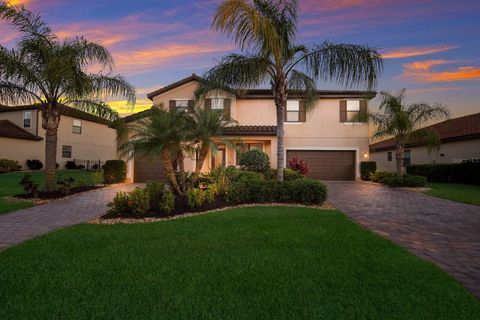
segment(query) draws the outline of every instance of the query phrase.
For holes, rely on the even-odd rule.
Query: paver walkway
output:
[[[328,181],[329,201],[337,208],[342,211],[355,221],[379,234],[388,238],[417,255],[431,261],[445,270],[480,298],[480,207],[432,197],[421,193],[397,190],[375,184],[360,182],[350,182]]]
[[[106,212],[107,208],[107,203],[110,202],[118,191],[130,191],[134,189],[135,184],[126,184],[103,188],[92,191],[74,195],[67,198],[54,201],[47,204],[17,211],[8,214],[0,215],[0,250],[13,245],[60,228],[84,222]]]

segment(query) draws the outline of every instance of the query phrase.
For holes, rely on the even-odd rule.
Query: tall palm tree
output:
[[[225,116],[223,112],[218,110],[206,110],[201,108],[197,108],[191,117],[191,140],[197,147],[198,156],[196,160],[195,168],[192,185],[195,185],[197,181],[206,158],[209,152],[216,149],[218,138],[222,136],[223,128],[236,123],[237,122]]]
[[[119,146],[120,152],[130,158],[138,156],[146,156],[150,158],[160,157],[167,177],[175,191],[181,195],[184,193],[184,186],[179,184],[175,174],[175,169],[173,165],[174,160],[180,161],[180,168],[183,168],[183,152],[188,149],[189,134],[188,125],[189,121],[186,113],[173,110],[168,111],[164,110],[163,105],[153,106],[148,117],[139,120],[131,124],[125,132],[129,133],[129,139],[124,139],[125,142]],[[181,172],[182,177],[184,172]]]
[[[440,141],[437,135],[433,130],[423,127],[428,123],[435,120],[445,119],[449,117],[449,110],[440,104],[417,103],[407,104],[405,102],[406,89],[402,89],[399,93],[394,94],[384,91],[381,92],[380,112],[372,113],[368,114],[370,119],[376,127],[375,132],[372,138],[394,137],[395,145],[396,163],[397,175],[403,174],[403,165],[405,145],[413,140],[425,142],[430,149],[439,145]]]
[[[30,12],[23,7],[15,7],[1,2],[0,7],[0,18],[9,22],[21,35],[16,44],[16,48],[10,50],[0,45],[0,103],[12,105],[23,104],[38,104],[42,112],[42,126],[46,131],[45,161],[46,181],[46,189],[50,191],[55,188],[55,179],[57,144],[57,133],[61,117],[60,108],[62,103],[113,120],[119,115],[104,103],[102,99],[109,95],[118,96],[125,96],[133,105],[135,98],[135,89],[120,75],[113,75],[100,73],[94,74],[87,71],[88,67],[97,66],[110,72],[113,66],[113,59],[107,49],[98,44],[90,42],[81,37],[59,40],[38,13]]]
[[[277,133],[277,180],[283,180],[284,155],[284,125],[285,111],[289,91],[304,91],[306,108],[312,108],[316,98],[316,81],[321,80],[331,80],[347,86],[365,84],[369,89],[374,86],[383,66],[381,55],[377,50],[365,45],[337,44],[327,41],[321,44],[308,46],[296,44],[298,0],[226,0],[221,3],[213,19],[212,28],[229,35],[245,54],[231,54],[225,57],[215,66],[204,75],[205,81],[197,91],[197,96],[202,97],[212,90],[225,90],[257,87],[263,84],[270,84],[276,107]]]

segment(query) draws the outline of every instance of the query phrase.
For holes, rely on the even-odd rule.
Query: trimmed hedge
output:
[[[394,175],[386,177],[385,178],[381,180],[381,183],[391,187],[397,188],[408,187],[414,188],[421,187],[425,187],[425,186],[427,182],[427,178],[422,176],[414,175],[403,175],[399,176],[395,174]]]
[[[123,183],[126,178],[126,165],[125,161],[121,160],[107,160],[104,166],[104,179],[106,184],[121,183],[122,181]]]
[[[235,203],[266,203],[270,202],[291,203],[300,203],[309,205],[314,204],[321,204],[326,200],[327,194],[327,187],[317,180],[305,178],[301,179],[280,182],[272,180],[256,179],[245,179],[237,181],[231,184],[227,196],[227,201]]]
[[[43,164],[40,160],[36,159],[32,159],[34,160],[28,160],[26,161],[27,165],[30,170],[39,170],[43,168]]]
[[[426,176],[429,182],[437,182],[458,183],[473,184],[480,185],[480,162],[476,161],[472,161],[455,164],[434,164],[412,165],[406,168],[407,173],[417,175]]]
[[[372,173],[376,172],[377,168],[377,165],[375,161],[362,161],[360,164],[361,179],[364,180],[368,181],[370,178],[371,173]]]

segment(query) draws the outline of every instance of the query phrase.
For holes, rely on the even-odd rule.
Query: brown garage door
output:
[[[158,181],[162,181],[166,180],[166,177],[164,171],[163,165],[161,160],[157,159],[151,159],[144,157],[136,157],[134,163],[134,181],[137,182]]]
[[[331,151],[291,150],[287,152],[287,162],[294,157],[306,161],[310,168],[310,171],[307,177],[324,180],[355,180],[355,163],[356,156],[355,151]]]

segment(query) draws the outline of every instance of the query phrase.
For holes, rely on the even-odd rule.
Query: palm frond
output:
[[[134,87],[122,76],[118,75],[114,76],[98,75],[90,75],[90,79],[92,86],[92,92],[89,94],[98,95],[102,97],[109,96],[123,96],[127,98],[127,104],[134,106],[135,102],[136,92]]]
[[[41,98],[24,86],[21,86],[11,82],[0,80],[0,103],[8,105],[27,104],[32,104],[41,101]]]
[[[441,144],[441,140],[439,135],[433,130],[429,128],[422,128],[412,132],[410,135],[410,139],[413,140],[424,143],[427,147],[427,149],[429,153],[434,150],[438,151],[440,148]]]
[[[296,70],[292,70],[290,74],[289,81],[288,80],[289,85],[289,89],[295,91],[302,91],[305,96],[305,103],[307,110],[313,107],[316,101],[317,97],[317,93],[316,82],[310,77],[304,73]]]
[[[119,119],[119,113],[113,109],[106,103],[100,100],[91,99],[87,99],[68,99],[64,101],[64,103],[73,106],[78,109],[105,119],[112,121]]]

